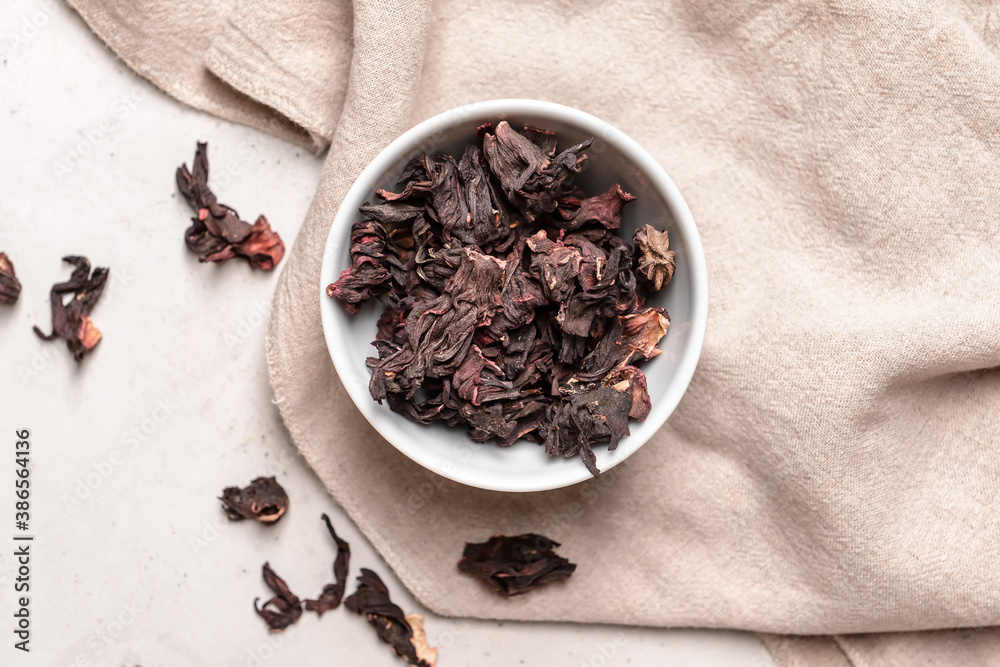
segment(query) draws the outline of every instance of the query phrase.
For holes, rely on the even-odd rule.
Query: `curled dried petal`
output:
[[[621,343],[622,349],[627,351],[626,362],[631,362],[640,356],[644,361],[659,355],[661,351],[657,346],[669,327],[670,321],[667,313],[664,309],[656,307],[649,307],[642,311],[619,318],[622,325],[622,338]]]
[[[375,294],[385,291],[387,283],[392,277],[387,265],[387,235],[383,225],[373,220],[356,223],[352,226],[351,237],[352,242],[350,250],[351,266],[342,271],[338,280],[327,287],[327,294],[340,302],[347,312],[354,314]]]
[[[577,229],[585,225],[599,225],[608,230],[616,230],[620,227],[623,208],[625,204],[636,199],[636,197],[624,191],[619,184],[615,183],[603,194],[581,200],[574,198],[566,198],[561,202],[560,211],[563,220],[555,222],[559,227],[571,230]]]
[[[567,578],[576,570],[576,565],[555,553],[554,549],[561,544],[539,534],[524,534],[517,536],[494,535],[485,543],[466,543],[462,558],[458,561],[458,570],[474,576],[489,584],[495,591],[504,596],[524,594],[554,580]]]
[[[291,592],[285,581],[274,572],[266,561],[262,569],[263,580],[275,595],[258,608],[259,597],[254,600],[254,608],[258,615],[265,621],[272,632],[281,631],[297,621],[302,616],[302,606],[298,597]]]
[[[333,566],[335,582],[324,586],[318,599],[305,601],[305,606],[307,610],[316,612],[320,617],[326,611],[336,609],[340,605],[344,595],[347,583],[347,577],[350,555],[350,548],[349,543],[338,536],[333,527],[332,523],[327,515],[323,513],[322,518],[326,525],[329,533],[337,546],[337,554]]]
[[[67,256],[62,260],[75,266],[70,278],[67,282],[55,284],[50,291],[50,304],[52,313],[53,329],[52,334],[45,334],[35,325],[34,330],[37,336],[45,340],[64,339],[77,362],[100,342],[102,335],[89,316],[103,292],[109,273],[107,268],[97,267],[91,275],[89,261],[86,257],[76,256]],[[72,295],[67,304],[63,302],[67,293]]]
[[[506,121],[501,121],[492,133],[486,131],[483,135],[483,150],[492,173],[497,177],[507,198],[530,220],[534,220],[539,213],[554,211],[559,199],[566,194],[563,190],[572,174],[581,172],[586,159],[584,152],[590,147],[591,139],[573,146],[554,157],[547,155],[548,145],[542,142],[544,149],[527,137],[513,129]]]
[[[357,590],[344,601],[345,608],[353,612],[365,616],[383,642],[389,644],[397,655],[404,658],[409,664],[419,667],[433,667],[433,663],[425,657],[432,654],[432,660],[436,658],[436,651],[427,647],[425,637],[422,641],[415,636],[414,630],[403,611],[391,601],[387,588],[377,574],[370,570],[362,568]]]
[[[265,216],[260,215],[253,226],[249,236],[244,240],[233,245],[235,255],[247,258],[253,268],[265,271],[270,271],[279,263],[284,254],[285,248],[283,242],[278,234],[272,230]]]
[[[648,393],[646,377],[641,370],[634,366],[627,365],[609,377],[606,383],[617,391],[630,394],[632,402],[628,417],[641,421],[645,420],[651,410],[651,401]]]

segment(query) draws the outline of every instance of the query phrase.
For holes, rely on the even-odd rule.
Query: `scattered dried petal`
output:
[[[458,565],[459,570],[483,580],[504,596],[523,594],[551,581],[568,577],[576,570],[576,565],[557,555],[553,550],[561,544],[536,533],[516,536],[493,535],[486,543],[467,543]]]
[[[109,269],[101,267],[95,268],[91,275],[89,261],[86,257],[74,256],[66,256],[62,260],[75,266],[70,278],[67,282],[54,284],[50,292],[50,301],[52,314],[53,330],[51,334],[44,334],[36,325],[33,329],[38,336],[45,340],[63,339],[77,362],[100,342],[102,335],[88,316],[101,296],[109,274]],[[68,303],[63,303],[67,293],[72,295]]]
[[[265,621],[272,632],[281,631],[297,621],[302,614],[302,606],[299,598],[292,593],[285,582],[270,567],[266,562],[263,566],[263,577],[265,582],[275,595],[260,607],[256,606],[260,598],[254,599],[254,608],[258,615]]]
[[[409,664],[421,667],[433,667],[433,662],[429,662],[425,657],[430,652],[436,659],[436,650],[427,648],[425,638],[416,639],[414,630],[403,611],[391,601],[387,588],[377,574],[367,569],[362,569],[357,590],[343,602],[345,607],[351,611],[365,616],[376,631],[380,639],[391,646],[396,655],[404,658]]]
[[[13,264],[9,258],[5,253],[0,252],[0,304],[7,305],[12,305],[17,301],[22,288],[20,283],[16,276]]]
[[[274,477],[257,477],[247,488],[228,487],[224,490],[221,498],[224,510],[230,520],[256,519],[262,523],[272,524],[276,522],[284,515],[289,505],[289,499],[285,491]]]
[[[649,225],[643,225],[635,234],[633,239],[639,253],[638,258],[638,272],[650,283],[653,290],[658,291],[671,280],[675,270],[675,253],[669,249],[668,230],[658,231]]]
[[[326,611],[335,609],[341,604],[346,588],[350,554],[350,547],[348,543],[337,535],[328,516],[323,513],[322,518],[326,525],[330,534],[337,546],[337,554],[333,566],[333,571],[335,579],[335,583],[325,585],[318,599],[305,601],[305,606],[307,610],[315,612],[321,616]]]
[[[199,255],[199,262],[219,262],[239,256],[247,259],[253,268],[270,271],[279,263],[284,253],[284,245],[278,234],[272,230],[266,218],[261,214],[253,226],[242,220],[234,209],[218,202],[208,185],[209,167],[207,155],[207,143],[198,141],[192,171],[184,164],[176,171],[177,187],[196,215],[192,219],[192,224],[185,233],[185,242],[189,249]]]

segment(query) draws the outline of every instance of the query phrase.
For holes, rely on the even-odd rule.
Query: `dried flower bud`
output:
[[[258,477],[248,486],[242,489],[238,487],[227,487],[220,498],[224,511],[229,519],[235,521],[246,519],[255,519],[263,523],[275,523],[284,515],[289,505],[289,500],[285,491],[274,477]]]
[[[668,232],[665,230],[661,232],[646,224],[635,233],[633,240],[639,253],[638,260],[638,272],[644,276],[651,285],[654,291],[658,291],[671,280],[675,270],[675,253],[669,250]]]

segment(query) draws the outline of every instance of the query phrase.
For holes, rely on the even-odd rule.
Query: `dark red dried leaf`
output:
[[[284,253],[284,244],[262,214],[253,226],[242,220],[234,209],[218,202],[208,184],[209,168],[206,143],[198,141],[192,171],[184,164],[176,171],[177,187],[195,214],[191,225],[185,233],[185,243],[190,250],[199,255],[200,262],[218,262],[237,257],[247,258],[253,268],[268,271],[273,269],[280,261]]]
[[[411,620],[414,616],[408,616],[390,600],[388,589],[375,572],[362,568],[357,590],[343,602],[348,610],[366,617],[382,641],[390,645],[395,653],[406,660],[409,664],[421,667],[433,667],[437,651],[428,648],[421,629],[420,635],[415,635]]]
[[[258,477],[248,486],[242,489],[238,487],[227,487],[220,498],[224,510],[228,518],[235,521],[246,519],[255,519],[263,523],[269,524],[277,522],[285,513],[289,505],[289,499],[285,491],[274,477]]]
[[[486,582],[501,595],[508,596],[523,594],[551,581],[568,578],[576,569],[576,565],[553,552],[560,544],[546,537],[534,533],[515,536],[494,535],[486,543],[467,543],[458,565],[458,570],[472,575]]]
[[[4,253],[0,252],[0,304],[7,305],[12,305],[17,301],[22,288],[20,283],[16,276],[14,266],[8,256]]]
[[[101,267],[95,268],[91,275],[89,259],[81,256],[66,256],[62,260],[75,266],[70,278],[67,282],[54,284],[50,292],[50,302],[52,314],[53,330],[51,334],[44,334],[36,325],[33,329],[37,336],[45,340],[63,339],[77,363],[101,341],[102,334],[88,316],[101,296],[109,274],[109,269]],[[65,303],[66,294],[71,295],[69,302]]]
[[[265,621],[272,632],[281,631],[297,621],[302,616],[302,606],[299,598],[292,593],[283,579],[278,576],[266,562],[263,566],[263,578],[265,582],[275,595],[260,607],[258,607],[259,598],[254,599],[254,608],[258,615]]]
[[[326,611],[335,609],[341,604],[346,588],[350,554],[350,547],[348,543],[337,535],[328,516],[323,513],[322,518],[326,525],[330,534],[337,546],[337,554],[333,566],[335,583],[325,585],[317,600],[305,600],[305,606],[307,610],[315,612],[321,616]]]

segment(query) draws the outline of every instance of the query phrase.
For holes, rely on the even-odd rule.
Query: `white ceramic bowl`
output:
[[[606,122],[577,109],[543,101],[513,99],[487,101],[456,108],[418,124],[387,146],[363,171],[348,192],[331,226],[322,266],[319,295],[325,338],[336,370],[357,407],[378,432],[409,458],[430,470],[460,483],[487,489],[514,492],[538,491],[566,486],[593,478],[578,458],[550,458],[539,445],[523,440],[508,448],[473,442],[462,428],[418,424],[373,401],[368,390],[370,374],[364,359],[377,353],[371,344],[383,306],[374,299],[355,316],[350,315],[324,291],[349,264],[349,237],[352,224],[363,219],[357,209],[366,201],[375,201],[374,191],[381,187],[393,190],[403,165],[417,154],[442,152],[460,156],[466,144],[476,140],[476,128],[483,123],[508,120],[515,129],[528,125],[553,130],[559,135],[560,149],[594,136],[588,167],[576,180],[589,194],[603,193],[614,181],[639,198],[625,207],[621,234],[628,239],[644,223],[669,230],[670,248],[676,251],[676,271],[670,284],[647,302],[667,309],[672,324],[659,346],[663,353],[641,366],[647,377],[652,409],[644,422],[630,421],[630,431],[612,453],[603,445],[595,445],[598,467],[605,472],[635,452],[661,427],[677,405],[690,382],[701,351],[707,316],[707,276],[702,244],[687,204],[664,169],[634,141]]]

